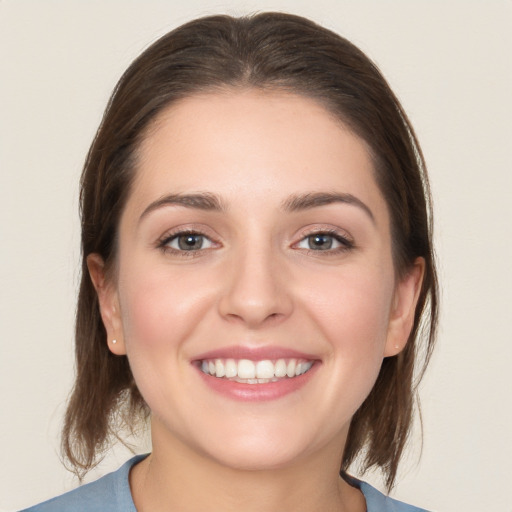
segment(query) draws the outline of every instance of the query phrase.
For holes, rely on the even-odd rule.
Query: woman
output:
[[[305,19],[289,15],[268,13],[239,19],[222,16],[194,20],[163,37],[136,59],[117,85],[83,169],[81,199],[83,267],[76,326],[77,377],[63,432],[63,450],[80,475],[92,467],[111,439],[151,417],[152,453],[127,462],[118,472],[28,510],[232,510],[420,510],[390,499],[346,474],[350,465],[359,459],[364,469],[381,468],[391,489],[411,425],[415,379],[426,367],[433,345],[437,314],[436,274],[433,258],[428,184],[420,149],[404,111],[375,66],[353,44]],[[420,323],[426,344],[420,348]]]

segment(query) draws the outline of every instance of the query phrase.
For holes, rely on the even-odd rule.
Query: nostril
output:
[[[287,286],[278,279],[277,274],[284,278],[284,273],[270,272],[269,268],[270,262],[264,263],[260,257],[256,261],[250,262],[237,266],[235,271],[226,275],[225,287],[219,297],[218,305],[221,316],[232,322],[241,322],[252,328],[268,322],[274,323],[289,315],[292,309],[292,300]]]

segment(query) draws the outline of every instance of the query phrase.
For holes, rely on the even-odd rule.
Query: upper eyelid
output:
[[[175,239],[181,236],[192,235],[200,236],[209,240],[213,242],[213,241],[210,236],[207,235],[201,232],[194,230],[187,230],[183,231],[179,231],[174,233],[169,233],[160,238],[162,239],[160,240],[167,240],[167,241]]]
[[[167,231],[167,232],[156,240],[155,247],[162,250],[167,250],[178,253],[198,253],[202,251],[211,250],[213,247],[221,245],[215,238],[206,234],[202,231],[197,229],[192,229],[179,229]],[[177,249],[170,247],[170,243],[177,238],[181,236],[187,235],[188,234],[192,234],[204,237],[212,244],[212,247],[198,249],[194,250],[186,251],[181,251]]]
[[[205,254],[213,249],[221,245],[209,236],[197,230],[184,229],[180,229],[175,231],[169,231],[157,240],[155,245],[158,250],[165,254],[174,255],[175,257],[192,258],[198,257]],[[211,247],[202,247],[198,249],[183,250],[178,248],[172,247],[171,243],[181,236],[186,236],[187,234],[191,234],[200,236],[206,239],[211,243]]]
[[[330,237],[340,244],[346,247],[353,247],[354,245],[353,241],[343,236],[338,235],[334,233],[322,232],[312,233],[303,237],[297,242],[294,243],[293,246],[298,246],[306,240],[312,237],[319,236],[325,236]]]
[[[207,228],[203,225],[198,225],[190,224],[192,225],[179,226],[166,230],[163,235],[159,236],[159,240],[172,238],[184,234],[195,234],[200,235],[213,240],[219,238],[212,233],[212,230]]]
[[[346,251],[353,250],[357,248],[354,238],[349,232],[344,229],[330,225],[330,226],[309,225],[307,229],[303,230],[295,239],[296,241],[292,243],[290,247],[295,250],[302,250],[312,254],[325,255],[323,256],[338,254]],[[323,235],[321,234],[333,237],[340,246],[338,247],[326,249],[322,251],[298,247],[308,238],[315,235]]]
[[[193,251],[200,251],[208,249],[215,245],[215,242],[208,237],[199,233],[177,233],[176,235],[172,235],[163,242],[164,247],[165,246],[179,251],[183,250],[181,248],[171,247],[177,241],[179,245],[179,238],[184,237],[191,236],[201,238],[203,242],[206,241],[210,244],[210,247],[202,247],[198,249],[194,249],[192,248],[188,250]]]
[[[305,228],[302,228],[301,232],[296,236],[301,240],[311,235],[318,234],[325,234],[344,239],[349,241],[353,243],[355,238],[346,230],[338,227],[323,225],[318,226],[309,226]]]
[[[347,242],[351,244],[355,244],[354,237],[346,230],[336,226],[321,224],[305,226],[296,231],[296,234],[292,237],[292,245],[296,244],[308,237],[317,234],[326,234]],[[167,243],[171,240],[181,235],[194,234],[202,236],[208,239],[215,244],[221,244],[220,236],[212,233],[213,230],[202,225],[192,225],[180,226],[170,229],[157,239],[157,245],[161,245]]]

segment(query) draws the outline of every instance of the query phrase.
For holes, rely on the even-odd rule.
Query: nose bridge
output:
[[[231,319],[237,319],[253,329],[269,319],[283,318],[290,314],[292,307],[291,298],[287,289],[282,260],[282,256],[270,241],[264,238],[257,241],[248,239],[233,251],[226,277],[226,288],[221,299],[220,307],[222,315]]]

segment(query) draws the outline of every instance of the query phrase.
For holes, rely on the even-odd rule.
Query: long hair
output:
[[[113,440],[122,436],[123,428],[132,428],[150,412],[136,386],[126,356],[116,357],[108,350],[96,294],[87,270],[86,259],[89,254],[98,252],[111,272],[115,266],[119,220],[131,188],[140,144],[156,116],[179,99],[201,92],[250,88],[289,92],[316,100],[366,142],[373,157],[376,181],[390,210],[394,267],[398,276],[404,275],[418,256],[425,259],[425,274],[415,314],[414,326],[405,349],[397,356],[384,359],[376,384],[353,418],[340,468],[344,472],[360,453],[364,453],[363,470],[377,466],[383,471],[389,489],[393,485],[399,462],[411,428],[417,384],[427,365],[434,345],[438,308],[438,290],[432,243],[432,209],[424,159],[413,129],[402,107],[376,66],[356,47],[344,38],[301,17],[276,12],[244,17],[214,16],[192,21],[166,34],[140,55],[125,72],[116,86],[86,160],[81,180],[82,272],[76,319],[76,380],[67,410],[63,432],[63,452],[79,474],[83,474],[95,464]]]

